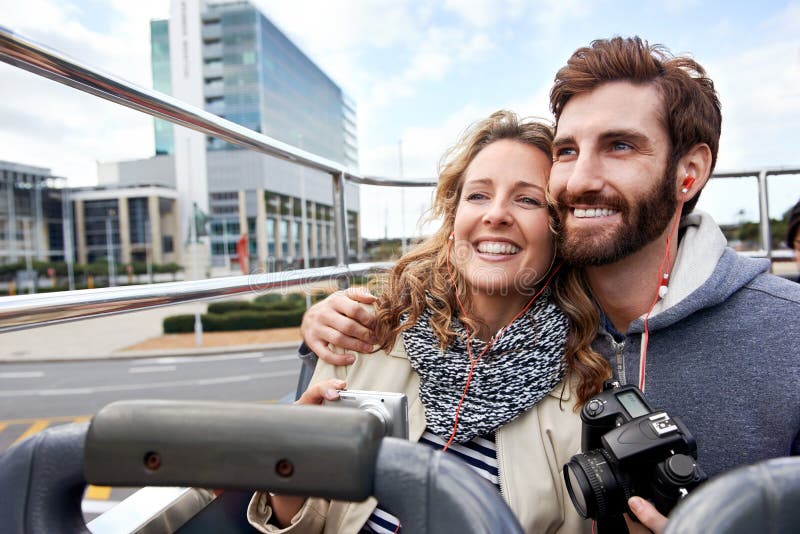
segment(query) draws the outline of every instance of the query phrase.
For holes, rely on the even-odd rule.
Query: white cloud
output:
[[[520,16],[526,9],[526,2],[523,0],[445,0],[444,8],[456,14],[462,19],[471,25],[480,28],[488,28],[503,20],[512,20]]]

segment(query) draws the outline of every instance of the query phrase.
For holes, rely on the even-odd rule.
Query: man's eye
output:
[[[628,143],[617,141],[612,144],[612,149],[616,151],[621,151],[628,150],[632,148]]]
[[[554,159],[558,159],[562,157],[567,157],[576,155],[576,149],[567,147],[557,148],[554,154]]]

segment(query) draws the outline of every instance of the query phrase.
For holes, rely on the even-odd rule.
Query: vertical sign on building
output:
[[[207,238],[198,238],[192,226],[195,220],[196,209],[208,214],[208,191],[206,169],[206,140],[205,135],[181,126],[174,126],[174,152],[176,187],[179,197],[178,203],[179,217],[179,234],[181,242],[186,244],[181,257],[187,279],[205,278],[210,266],[210,252]],[[201,12],[203,8],[203,0],[171,0],[169,31],[172,95],[186,103],[204,108],[203,49]]]

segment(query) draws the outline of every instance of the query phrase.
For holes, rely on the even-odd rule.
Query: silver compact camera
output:
[[[351,390],[340,390],[339,395],[339,400],[331,401],[326,400],[323,404],[338,407],[345,407],[361,409],[375,416],[381,422],[385,436],[395,437],[408,440],[408,405],[406,395],[401,393]]]

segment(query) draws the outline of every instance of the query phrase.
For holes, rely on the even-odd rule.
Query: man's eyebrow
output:
[[[633,129],[616,129],[603,132],[599,135],[600,142],[607,142],[616,139],[624,139],[629,140],[638,144],[642,144],[651,145],[650,138],[641,131]],[[564,146],[577,144],[573,136],[565,136],[555,139],[552,144],[553,149],[559,148]]]
[[[608,141],[616,139],[623,139],[632,141],[638,144],[644,144],[649,146],[651,142],[649,137],[641,131],[633,129],[619,129],[603,132],[600,136],[600,141]]]
[[[552,144],[553,148],[559,148],[566,145],[575,145],[575,140],[573,136],[565,136],[561,137],[555,139]]]

